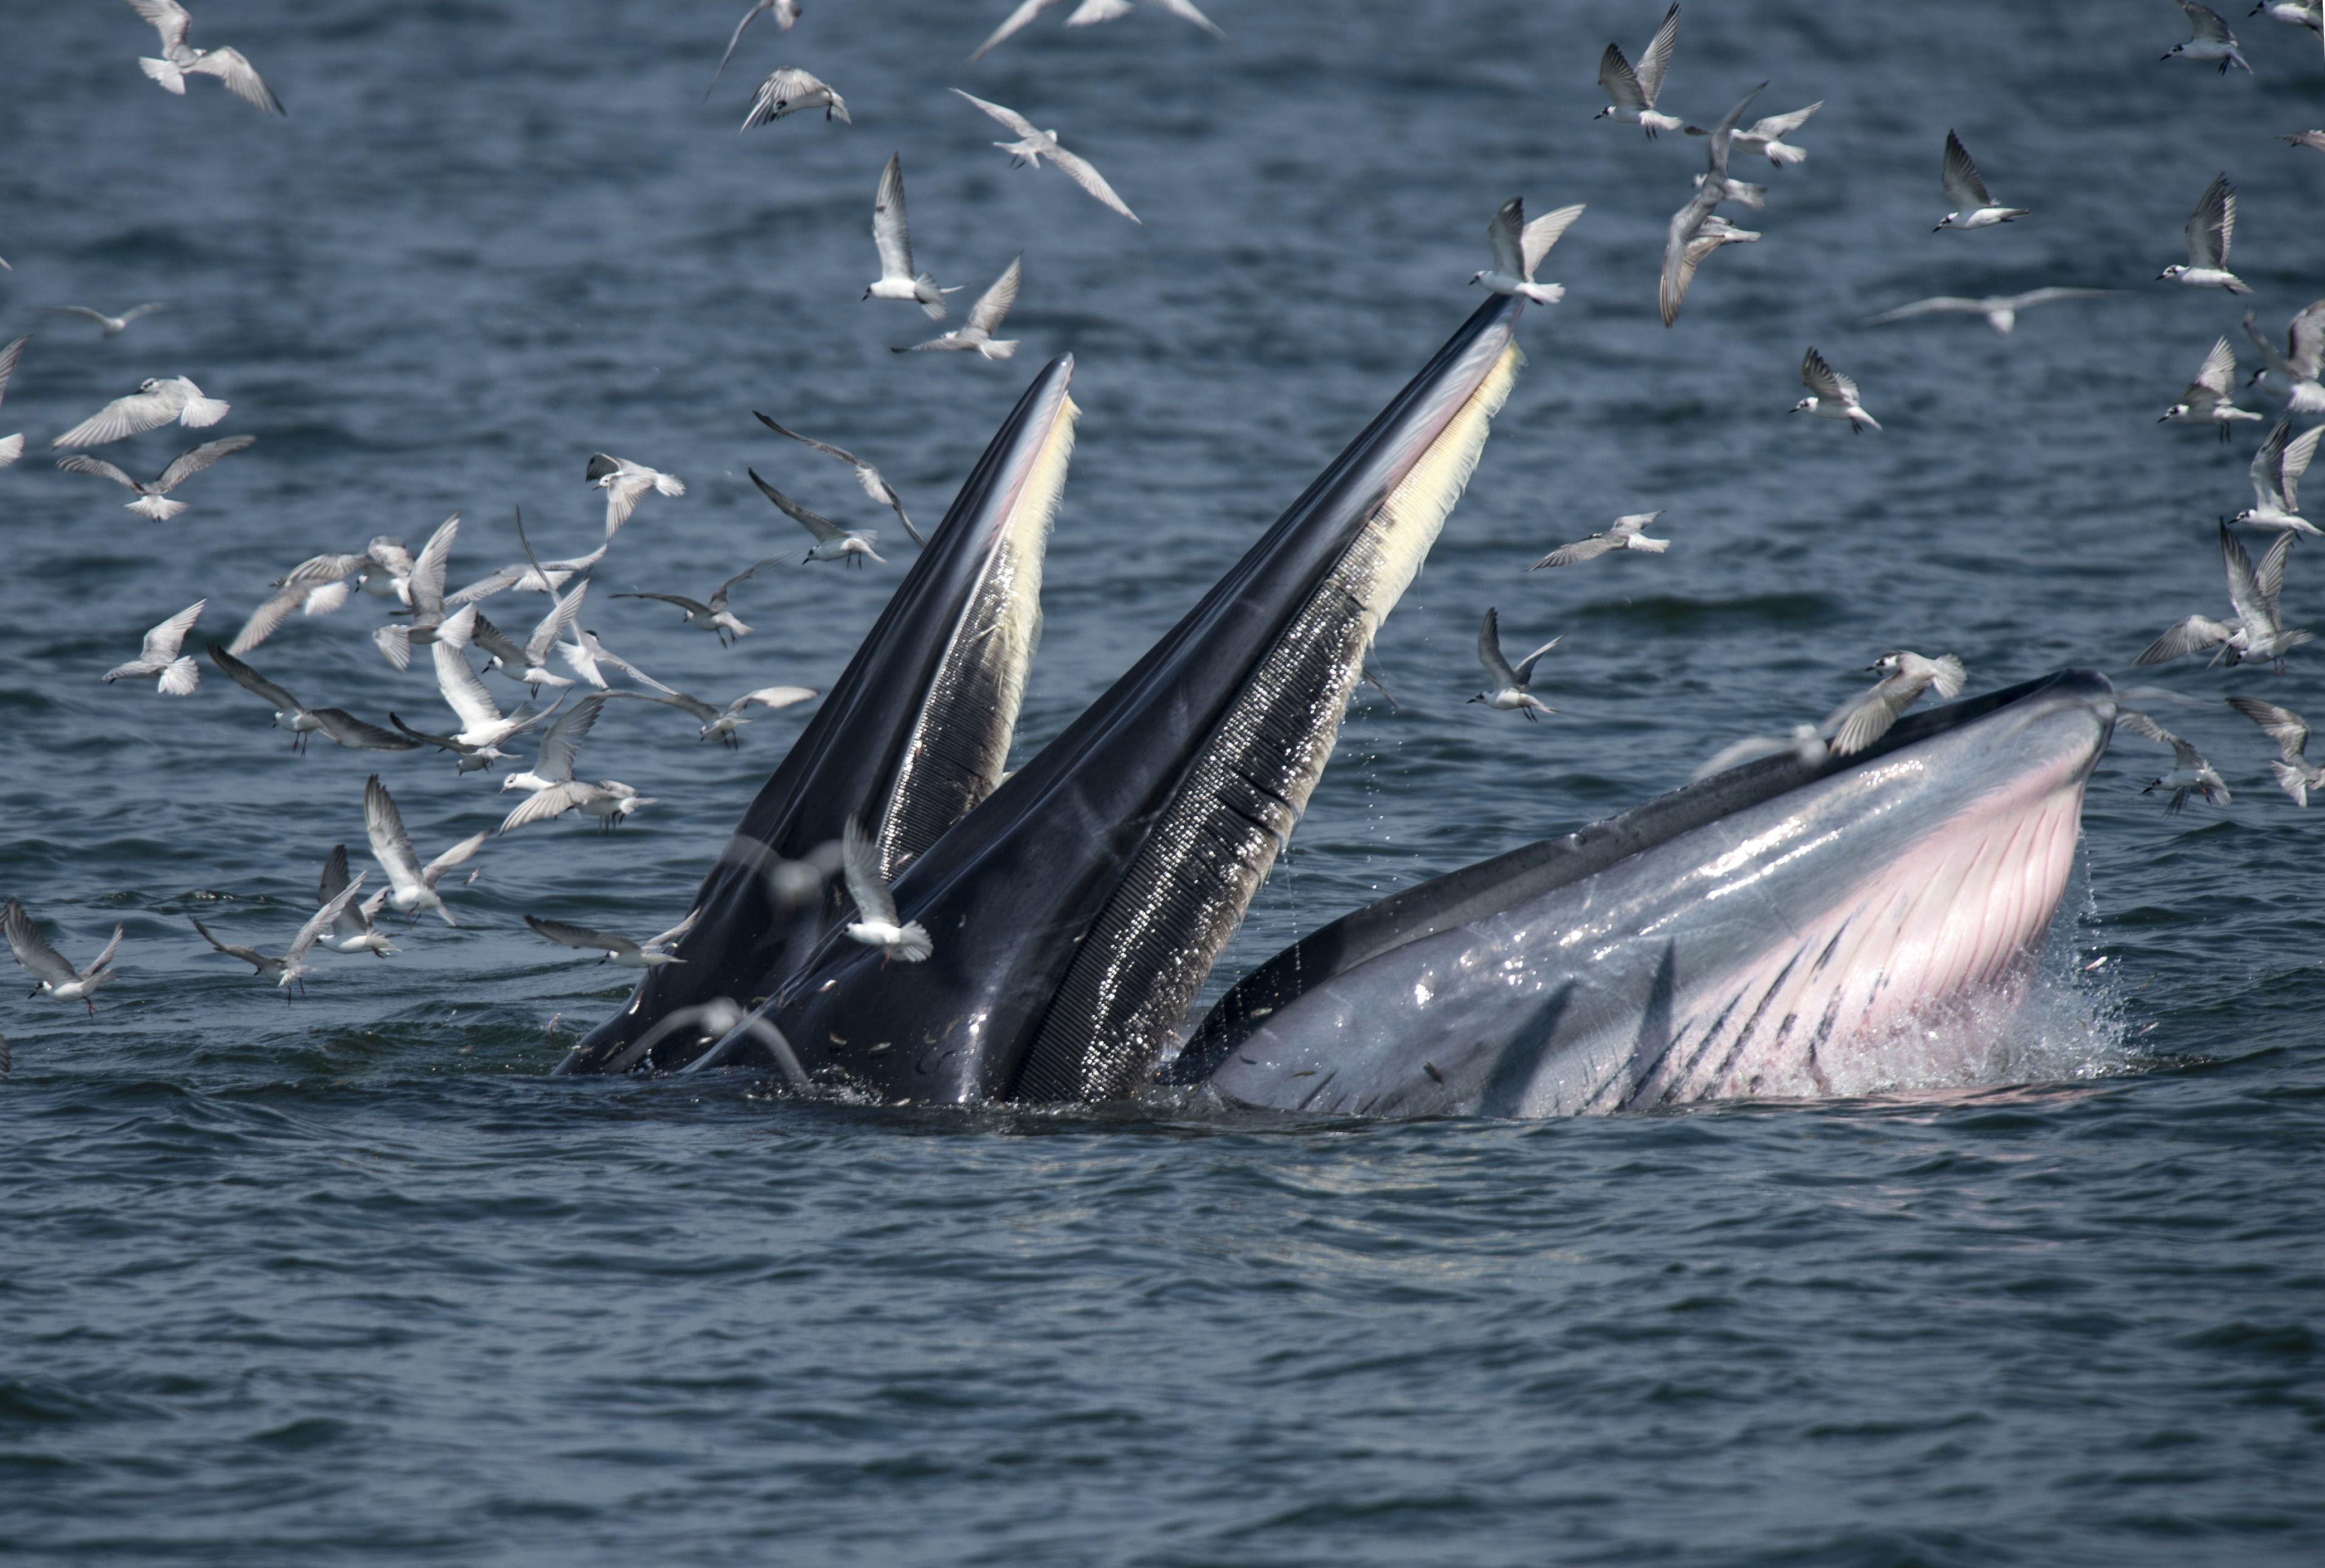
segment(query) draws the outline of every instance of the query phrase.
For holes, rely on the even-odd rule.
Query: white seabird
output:
[[[1635,70],[1616,42],[1608,42],[1599,63],[1598,80],[1610,102],[1592,118],[1611,118],[1618,122],[1640,125],[1651,139],[1660,132],[1682,130],[1683,120],[1654,111],[1675,46],[1680,19],[1680,5],[1672,3]]]
[[[843,864],[845,882],[858,918],[845,927],[846,934],[857,942],[883,951],[883,964],[891,959],[910,964],[924,961],[934,953],[929,932],[919,922],[901,923],[894,898],[881,872],[879,851],[854,816],[846,821],[843,836]]]
[[[1850,378],[1834,371],[1812,346],[1804,355],[1800,374],[1811,395],[1798,401],[1790,412],[1809,412],[1814,417],[1848,422],[1853,433],[1861,434],[1865,429],[1880,429],[1881,426],[1860,403],[1857,384]]]
[[[991,336],[997,330],[1018,294],[1022,275],[1022,256],[1016,257],[972,307],[965,325],[933,339],[906,347],[894,348],[892,352],[952,351],[973,351],[987,361],[1005,360],[1014,355],[1020,340],[997,340]]]
[[[2226,268],[2227,258],[2231,246],[2237,214],[2237,192],[2223,172],[2207,186],[2183,227],[2188,262],[2167,266],[2158,275],[2158,281],[2173,281],[2189,287],[2222,289],[2231,293],[2248,294],[2254,291]]]
[[[1585,204],[1571,204],[1527,223],[1524,216],[1523,198],[1512,198],[1499,208],[1487,229],[1491,266],[1474,273],[1469,282],[1483,285],[1491,293],[1520,297],[1546,306],[1562,300],[1565,291],[1561,284],[1534,282],[1534,273],[1542,260],[1585,209]]]
[[[1011,153],[1014,163],[1024,162],[1038,169],[1043,157],[1051,160],[1058,169],[1107,207],[1136,223],[1140,221],[1090,161],[1061,147],[1054,130],[1040,130],[1015,110],[976,97],[956,88],[954,92],[1014,133],[1018,141],[994,143],[995,146]]]
[[[37,981],[29,995],[36,997],[45,992],[60,1001],[82,1000],[90,1016],[94,1016],[93,992],[119,975],[110,965],[123,941],[124,928],[118,922],[110,940],[91,965],[77,971],[34,927],[21,903],[11,898],[0,910],[0,928],[18,964]]]
[[[1532,695],[1529,687],[1537,661],[1562,640],[1562,634],[1550,640],[1513,666],[1503,654],[1499,638],[1496,609],[1489,608],[1484,614],[1477,644],[1477,658],[1493,682],[1487,690],[1467,700],[1484,704],[1498,711],[1521,711],[1530,722],[1538,722],[1535,715],[1557,712]]]
[[[180,653],[184,639],[206,605],[207,600],[199,600],[147,631],[139,658],[109,669],[102,678],[107,684],[123,678],[157,677],[157,688],[162,695],[190,696],[199,687],[199,672],[196,659]]]

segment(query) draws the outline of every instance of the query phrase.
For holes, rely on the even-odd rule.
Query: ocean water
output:
[[[2325,121],[2325,60],[2312,34],[2234,15],[2256,75],[2157,60],[2184,31],[2167,4],[1689,5],[1666,103],[1707,122],[1764,78],[1768,113],[1824,100],[1744,245],[1707,262],[1674,330],[1654,318],[1656,261],[1702,143],[1591,121],[1598,51],[1644,46],[1655,5],[1216,5],[1221,42],[1150,8],[1098,29],[1042,22],[972,68],[961,61],[1006,7],[814,1],[789,35],[761,20],[704,101],[737,4],[209,1],[193,40],[241,47],[291,107],[273,124],[202,80],[174,100],[138,74],[153,36],[125,5],[8,6],[0,26],[0,338],[35,332],[0,416],[33,450],[0,478],[0,881],[82,963],[123,923],[123,974],[96,1010],[0,995],[0,1554],[30,1563],[1092,1564],[2316,1563],[2325,1550],[2325,1092],[2317,822],[2276,793],[2230,691],[2325,707],[2320,669],[2131,671],[2130,658],[2171,620],[2225,607],[2213,520],[2242,504],[2255,426],[2227,445],[2154,420],[2250,305],[2270,332],[2319,293],[2325,157],[2272,139]],[[707,696],[836,677],[910,549],[838,467],[764,432],[753,408],[866,455],[931,522],[1032,371],[1070,350],[1086,416],[1053,549],[1024,744],[1051,735],[1183,611],[1462,318],[1495,205],[1590,204],[1543,270],[1570,294],[1522,325],[1529,362],[1461,508],[1379,644],[1398,713],[1368,695],[1220,978],[1376,893],[1604,816],[1671,786],[1727,738],[1820,715],[1887,647],[1960,653],[1980,689],[2071,663],[2105,668],[2220,764],[2237,798],[2171,818],[2141,789],[2166,759],[2126,739],[2092,780],[2084,861],[2011,1082],[1542,1125],[1218,1122],[1134,1109],[960,1113],[784,1103],[744,1083],[551,1081],[548,1069],[627,987],[523,929],[528,911],[644,934],[668,924],[802,716],[764,716],[728,754],[660,708],[616,704],[584,756],[658,801],[613,838],[566,823],[510,835],[390,961],[334,955],[289,1004],[192,933],[279,947],[334,843],[363,853],[362,779],[383,773],[425,854],[496,822],[506,802],[431,755],[292,754],[258,703],[211,672],[190,702],[95,678],[196,595],[222,637],[293,562],[465,513],[456,581],[515,558],[515,506],[546,554],[580,553],[601,533],[583,461],[607,449],[682,475],[684,499],[648,498],[597,574],[587,623],[659,677]],[[46,438],[146,376],[188,374],[259,444],[188,483],[166,526],[47,461]],[[864,302],[872,185],[901,150],[920,260],[968,299],[1022,251],[1016,361],[888,354],[925,328],[904,307]],[[432,682],[379,659],[376,600],[285,629],[251,661],[310,702],[434,722]],[[889,545],[887,568],[776,567],[736,593],[753,634],[729,651],[621,590],[693,592],[802,538],[752,492],[746,466]],[[1012,170],[955,85],[1023,109],[1104,170],[1145,225],[1109,215],[1053,171]],[[2154,283],[2200,189],[2225,170],[2243,193],[2234,264],[2250,301]],[[1542,725],[1465,707],[1482,609],[1527,647],[1556,632]],[[2123,291],[2030,313],[2007,340],[1963,318],[1866,330],[1864,316],[1914,298],[2057,283]],[[735,132],[759,75],[797,62],[838,86],[855,117]],[[1947,128],[2027,221],[1933,235]],[[1550,544],[1658,506],[1672,553],[1522,576]],[[1862,383],[1879,436],[1786,417],[1810,343]],[[115,339],[43,306],[171,304]],[[102,451],[142,477],[191,439],[165,429]],[[2284,599],[2294,623],[2325,616],[2325,586],[2296,551]]]

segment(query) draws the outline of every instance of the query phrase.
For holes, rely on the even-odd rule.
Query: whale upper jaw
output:
[[[751,1008],[771,996],[843,913],[820,863],[852,815],[871,826],[887,873],[894,876],[999,783],[1038,632],[1043,557],[1073,445],[1072,357],[1065,355],[1048,364],[1014,406],[848,666],[748,810],[695,897],[700,918],[675,951],[681,961],[648,973],[621,1011],[585,1037],[557,1069],[564,1075],[683,1067],[709,1044],[692,1033],[662,1032],[647,1061],[644,1047],[664,1019],[723,999]]]
[[[1490,300],[1185,618],[1055,741],[905,868],[894,887],[902,917],[927,927],[936,950],[926,963],[898,966],[839,936],[828,936],[768,1010],[818,1081],[892,1099],[947,1102],[1107,1099],[1134,1090],[1181,1034],[1186,1010],[1296,821],[1327,757],[1372,634],[1411,578],[1467,479],[1519,359],[1512,337],[1521,301]]]
[[[1352,913],[1246,976],[1199,1026],[1172,1075],[1232,1104],[1346,1115],[1479,1114],[1522,1117],[1642,1109],[1715,1098],[1865,1093],[1906,1082],[1983,1082],[1995,1072],[2007,1012],[2030,976],[2073,864],[2084,784],[2111,733],[2116,705],[2104,676],[2072,670],[1911,717],[1865,754],[1810,764],[1787,752],[1705,780],[1578,834],[1518,850]]]

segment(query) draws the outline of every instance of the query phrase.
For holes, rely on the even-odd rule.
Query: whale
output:
[[[1330,753],[1366,651],[1456,505],[1523,361],[1514,337],[1524,302],[1500,296],[1483,304],[1193,608],[1066,729],[1013,773],[1004,772],[1039,622],[1040,561],[1071,449],[1070,360],[1052,361],[1012,410],[890,604],[704,879],[695,931],[559,1068],[567,1074],[736,1070],[780,1075],[793,1090],[899,1104],[1086,1103],[1162,1093],[1180,1102],[1298,1114],[1544,1116],[1644,1110],[1702,1100],[1860,1093],[1931,1068],[1969,1078],[1992,1071],[2007,1018],[2031,986],[2079,844],[2082,788],[2113,730],[2113,695],[2102,676],[2073,670],[1908,716],[1876,744],[1847,759],[1785,752],[1718,774],[1579,832],[1522,847],[1349,912],[1250,972],[1189,1028],[1197,997],[1292,834]],[[849,939],[834,848],[851,816],[870,826],[901,916],[927,928],[935,952],[909,964]],[[717,1039],[674,1025],[713,1000],[749,1020]]]

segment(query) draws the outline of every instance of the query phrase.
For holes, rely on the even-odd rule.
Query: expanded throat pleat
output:
[[[1040,597],[1045,555],[1071,454],[1079,408],[1068,398],[1032,463],[947,649],[913,724],[879,831],[884,874],[892,879],[996,788],[1005,764],[1041,625]]]
[[[1364,653],[1382,621],[1412,581],[1474,469],[1495,414],[1507,396],[1522,357],[1513,345],[1371,518],[1274,645],[1203,748],[1107,905],[1086,935],[1026,1056],[1011,1097],[1037,1102],[1115,1099],[1142,1083],[1180,1032],[1189,1008],[1296,824],[1332,750]]]

